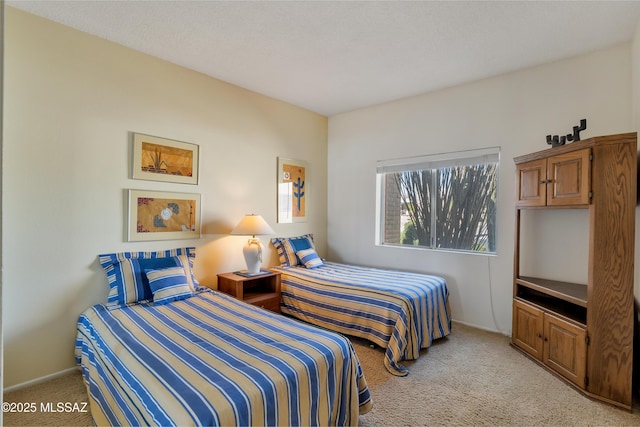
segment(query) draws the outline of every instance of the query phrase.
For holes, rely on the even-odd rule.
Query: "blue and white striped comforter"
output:
[[[76,358],[87,384],[92,415],[97,425],[209,425],[357,425],[359,414],[367,412],[371,407],[370,394],[357,357],[349,341],[341,335],[310,326],[236,300],[223,294],[207,291],[186,299],[161,306],[137,305],[109,310],[103,305],[94,306],[80,315],[76,347]]]
[[[325,261],[325,265],[312,269],[301,267],[275,268],[282,273],[282,312],[310,323],[349,335],[364,338],[386,349],[384,364],[389,372],[398,376],[408,375],[408,370],[398,362],[404,360],[414,360],[418,358],[420,349],[429,347],[433,340],[449,335],[451,326],[449,295],[445,279],[437,276],[348,265]]]

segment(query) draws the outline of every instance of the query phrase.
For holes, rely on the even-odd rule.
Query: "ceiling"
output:
[[[153,1],[51,1],[6,0],[6,4],[231,83],[327,116],[431,91],[613,46],[631,40],[640,21],[640,1],[292,1]]]

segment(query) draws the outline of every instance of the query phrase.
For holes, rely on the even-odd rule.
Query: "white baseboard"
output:
[[[511,336],[511,332],[500,331],[496,331],[498,330],[483,327],[473,324],[457,320],[452,320],[452,323],[457,323],[477,329],[483,330],[489,332],[496,333],[507,336]]]
[[[11,386],[3,389],[3,394],[4,394],[37,384],[69,374],[75,371],[81,370],[77,365],[76,367],[71,368],[55,373],[41,377],[22,383]]]

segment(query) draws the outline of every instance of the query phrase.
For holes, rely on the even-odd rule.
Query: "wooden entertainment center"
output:
[[[632,381],[634,326],[634,260],[637,162],[637,133],[628,133],[591,138],[515,158],[516,170],[516,231],[515,235],[512,344],[546,368],[559,375],[588,396],[628,409],[632,407]],[[528,243],[521,240],[522,211],[528,209],[589,209],[588,250],[588,283],[571,283],[520,275],[521,261],[521,246]]]

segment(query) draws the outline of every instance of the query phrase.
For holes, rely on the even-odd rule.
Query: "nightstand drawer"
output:
[[[275,293],[271,294],[246,295],[244,301],[253,305],[270,310],[276,312],[280,313],[280,295]]]

